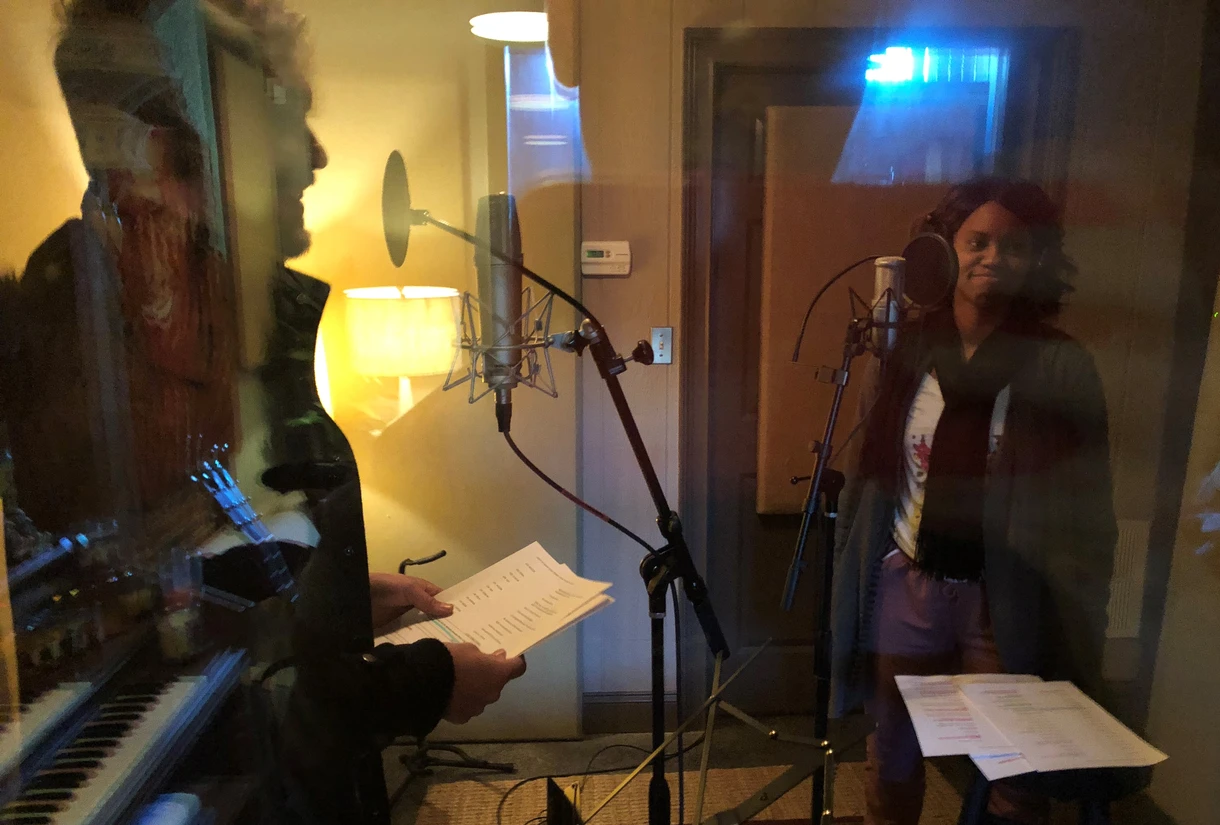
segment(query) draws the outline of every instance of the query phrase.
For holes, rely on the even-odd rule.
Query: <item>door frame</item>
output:
[[[1023,88],[1010,90],[1001,147],[1027,147],[1019,154],[1000,148],[996,168],[1043,183],[1053,199],[1062,204],[1074,123],[1076,79],[1080,36],[1078,30],[1057,27],[909,29],[879,28],[759,28],[753,29],[687,28],[684,34],[682,151],[681,308],[684,330],[680,343],[682,368],[679,413],[679,487],[689,545],[698,570],[710,569],[710,498],[712,377],[709,358],[712,330],[711,275],[716,260],[712,233],[716,183],[715,169],[717,94],[728,72],[809,74],[818,72],[830,77],[831,83],[864,95],[863,71],[846,69],[848,56],[903,39],[949,45],[972,43],[984,38],[1012,48],[1012,62],[1025,61],[1036,70],[1024,73],[1033,80]],[[711,663],[689,605],[681,605],[686,627],[694,629],[682,635],[684,699],[688,708],[705,696],[712,677]],[[709,581],[712,595],[738,593],[737,581]],[[722,598],[718,604],[720,619],[728,631],[731,605]]]

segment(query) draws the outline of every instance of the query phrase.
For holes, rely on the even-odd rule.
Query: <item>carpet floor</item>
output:
[[[473,779],[430,786],[417,814],[416,825],[533,825],[546,810],[545,782],[539,779],[514,789],[497,815],[503,796],[516,784],[513,780]],[[785,770],[785,766],[709,769],[703,819],[746,800]],[[837,769],[834,798],[836,821],[846,823],[863,821],[864,801],[863,763],[842,763]],[[961,802],[959,794],[932,765],[928,765],[928,785],[921,825],[953,825],[957,820]],[[596,817],[598,825],[638,825],[647,821],[647,773],[637,778]],[[809,780],[778,799],[752,821],[791,825],[809,822],[811,785]],[[582,790],[582,809],[588,811],[601,802],[628,774],[624,773],[589,776]],[[697,774],[688,772],[686,786],[686,821],[693,822]],[[678,823],[676,775],[671,776],[673,822]]]

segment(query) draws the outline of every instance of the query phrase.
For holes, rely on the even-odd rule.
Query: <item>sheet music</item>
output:
[[[1036,676],[1004,674],[928,675],[926,677],[901,675],[894,677],[910,714],[923,755],[927,757],[971,754],[977,752],[1007,753],[1016,750],[1000,731],[969,702],[962,690],[963,685],[978,682],[1037,680]]]
[[[966,685],[962,689],[971,703],[998,727],[1036,771],[1051,771],[1100,767],[1147,766],[1165,760],[1167,756],[1144,741],[1112,716],[1070,682],[1054,682]]]
[[[1014,752],[1009,748],[996,748],[969,754],[971,759],[988,781],[994,781],[1008,777],[1033,772],[1034,768],[1024,757],[1020,752]]]
[[[975,674],[951,676],[896,676],[896,681],[910,714],[924,756],[968,754],[989,781],[1030,772],[1100,767],[1147,766],[1167,758],[1115,719],[1070,682],[1043,682],[1036,676],[1000,674]]]
[[[539,543],[534,543],[437,595],[437,599],[454,605],[454,614],[443,619],[428,619],[416,610],[410,611],[387,632],[377,638],[376,643],[409,644],[427,637],[447,642],[471,642],[487,654],[503,648],[509,657],[517,656],[614,602],[605,592],[611,584],[584,579],[551,557]]]

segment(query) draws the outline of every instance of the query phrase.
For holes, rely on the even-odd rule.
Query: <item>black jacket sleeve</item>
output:
[[[291,720],[311,730],[311,738],[326,741],[337,748],[354,750],[371,745],[382,747],[394,738],[404,735],[424,736],[436,726],[447,708],[453,687],[454,673],[452,658],[444,644],[435,640],[424,640],[410,645],[384,644],[365,654],[343,654],[327,661],[304,662],[299,664]]]
[[[370,732],[375,736],[392,738],[403,735],[424,736],[437,726],[448,706],[454,683],[454,665],[447,647],[438,640],[426,639],[410,645],[382,644],[364,658],[376,660],[370,663],[371,675],[368,686],[368,705],[373,716],[369,723]]]
[[[283,721],[280,748],[282,763],[287,821],[311,823],[344,823],[353,821],[354,812],[367,810],[368,770],[374,770],[377,783],[381,784],[380,750],[402,734],[425,735],[433,729],[447,708],[453,685],[453,661],[446,646],[437,640],[424,640],[408,646],[383,645],[363,654],[346,653],[298,662],[288,711]]]

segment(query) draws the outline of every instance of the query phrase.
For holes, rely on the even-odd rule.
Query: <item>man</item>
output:
[[[214,525],[216,510],[187,481],[184,441],[236,441],[258,416],[239,387],[237,305],[227,260],[218,245],[208,144],[197,87],[182,80],[201,68],[189,60],[190,26],[201,23],[196,0],[79,0],[63,5],[64,30],[55,62],[91,178],[82,221],[69,221],[30,257],[19,297],[28,314],[19,357],[29,380],[22,397],[4,405],[11,429],[18,496],[31,515],[63,528],[84,518],[129,518],[151,559],[172,544],[191,546]],[[506,683],[525,673],[524,659],[482,653],[472,645],[428,641],[371,648],[371,627],[386,624],[413,606],[435,617],[453,609],[434,600],[439,588],[419,578],[368,573],[359,480],[349,446],[318,404],[311,363],[298,357],[304,342],[311,354],[328,286],[282,266],[272,287],[275,315],[264,362],[255,368],[264,398],[274,488],[306,491],[320,539],[299,577],[301,597],[288,624],[291,639],[267,639],[285,625],[270,621],[251,632],[270,651],[288,646],[297,675],[280,729],[278,793],[285,821],[346,822],[387,818],[378,749],[396,735],[428,733],[442,719],[463,724],[498,699]],[[305,121],[312,98],[301,48],[305,21],[277,0],[219,0],[208,12],[254,41],[267,77],[276,164],[279,248],[284,259],[302,254],[309,246],[301,197],[328,158]],[[92,392],[108,398],[110,418],[98,425]],[[117,139],[103,148],[86,138],[102,129]]]

